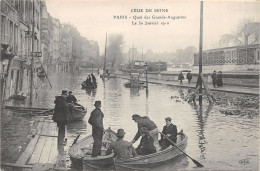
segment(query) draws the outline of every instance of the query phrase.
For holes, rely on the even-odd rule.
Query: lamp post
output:
[[[146,74],[146,92],[148,92],[148,75],[147,77],[148,64],[147,63],[143,66],[145,66]]]

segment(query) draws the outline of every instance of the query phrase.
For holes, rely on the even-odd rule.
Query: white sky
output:
[[[92,0],[45,0],[47,5],[47,9],[50,15],[58,19],[63,23],[67,22],[75,26],[82,36],[86,37],[90,40],[98,41],[100,49],[100,54],[104,54],[105,39],[106,31],[108,34],[115,33],[119,33],[123,34],[125,43],[124,49],[125,53],[131,46],[137,47],[140,52],[142,48],[145,53],[147,49],[151,49],[155,52],[165,52],[163,51],[174,52],[179,48],[185,48],[188,46],[195,46],[198,50],[199,44],[199,30],[200,2],[195,0],[191,1],[177,0],[173,1],[163,0],[135,1],[103,0],[96,1]],[[244,18],[253,18],[255,21],[260,22],[260,2],[238,1],[204,1],[204,17],[203,49],[207,49],[216,48],[219,39],[222,34],[230,33],[235,30],[240,21]],[[133,19],[128,18],[135,16],[154,15],[186,16],[186,19],[174,20],[170,21],[170,25],[162,26],[135,26],[131,24]],[[168,9],[168,13],[137,13],[131,12],[131,9],[150,9]],[[128,19],[114,19],[114,15],[127,15]],[[147,21],[142,18],[142,22]]]

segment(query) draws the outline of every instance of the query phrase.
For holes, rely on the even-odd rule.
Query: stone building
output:
[[[1,89],[1,101],[5,100],[14,95],[21,94],[29,94],[29,85],[31,68],[30,67],[31,61],[32,41],[33,43],[35,52],[40,51],[40,0],[1,0],[0,2],[1,30],[1,46],[2,44],[1,53]],[[39,61],[36,57],[34,64],[33,72],[36,73]],[[33,20],[35,28],[34,26],[35,35],[32,40],[32,32]],[[34,81],[38,81],[35,78]]]

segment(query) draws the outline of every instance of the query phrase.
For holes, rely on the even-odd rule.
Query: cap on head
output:
[[[94,106],[97,107],[101,105],[101,101],[95,101],[95,102]]]
[[[62,95],[67,95],[67,90],[62,90]]]
[[[141,117],[139,116],[141,115],[135,114],[133,115],[132,116],[132,120],[134,120]]]
[[[166,117],[165,120],[166,121],[171,121],[171,118],[170,117]]]
[[[123,129],[118,129],[117,133],[115,134],[119,137],[123,137],[125,134],[125,133]]]

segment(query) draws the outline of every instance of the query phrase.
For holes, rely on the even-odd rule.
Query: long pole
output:
[[[35,11],[34,6],[34,0],[33,1],[33,15],[32,30],[32,48],[31,57],[32,55],[31,62],[31,75],[30,90],[30,105],[32,105],[33,91],[33,71],[34,55],[34,35],[35,37],[34,31],[34,27],[35,23],[34,18],[34,9]]]
[[[106,32],[106,36],[105,47],[105,56],[104,61],[103,74],[104,75],[106,67],[106,53],[107,39],[107,34]]]
[[[201,75],[202,71],[202,53],[203,37],[203,1],[201,1],[200,8],[200,36],[199,51],[199,77],[201,77],[202,73]],[[202,105],[202,79],[200,78],[198,79],[200,87],[199,92],[200,93],[199,98],[199,104]]]

